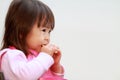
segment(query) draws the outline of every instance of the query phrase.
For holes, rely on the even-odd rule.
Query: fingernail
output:
[[[58,51],[55,51],[55,53],[58,53]]]

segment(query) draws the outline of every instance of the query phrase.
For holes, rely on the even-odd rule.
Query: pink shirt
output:
[[[66,80],[63,78],[63,74],[61,74],[55,73],[49,70],[50,67],[54,62],[53,58],[49,55],[45,53],[42,52],[40,53],[39,54],[34,51],[31,50],[32,53],[34,53],[27,56],[29,57],[26,57],[24,53],[21,51],[16,49],[12,49],[6,48],[8,49],[2,49],[4,50],[0,51],[0,55],[4,53],[5,52],[6,52],[2,58],[1,65],[1,70],[3,71],[5,78],[5,80]]]

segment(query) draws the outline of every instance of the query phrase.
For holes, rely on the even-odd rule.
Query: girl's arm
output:
[[[2,63],[2,69],[4,73],[5,77],[11,80],[16,80],[14,79],[19,80],[36,80],[41,76],[42,76],[44,72],[48,70],[49,68],[54,62],[53,58],[49,55],[44,53],[40,53],[37,57],[32,60],[28,62],[28,61],[26,57],[23,52],[22,52],[18,50],[9,50],[4,56],[2,61],[3,65]]]

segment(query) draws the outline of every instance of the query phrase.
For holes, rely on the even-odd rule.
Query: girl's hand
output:
[[[50,69],[51,69],[51,71],[58,73],[62,73],[63,72],[62,68],[60,64],[61,54],[61,52],[58,47],[52,44],[50,44],[42,46],[41,51],[42,52],[44,52],[52,56],[54,60],[54,64],[52,65]]]
[[[63,73],[63,70],[60,64],[61,56],[61,52],[58,47],[57,49],[56,47],[57,52],[56,50],[55,53],[53,55],[54,63],[51,67],[51,69],[50,67],[51,71],[55,72],[56,73]]]
[[[41,48],[41,52],[45,52],[45,53],[50,55],[53,56],[54,52],[55,54],[56,48],[53,46],[55,45],[49,44],[47,45],[43,45]]]
[[[54,65],[61,63],[60,62],[61,56],[61,52],[57,47],[56,50],[54,54],[53,53]]]

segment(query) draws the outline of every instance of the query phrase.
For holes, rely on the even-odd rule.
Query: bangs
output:
[[[37,19],[38,17],[37,24],[38,22],[38,27],[44,27],[51,28],[53,31],[55,23],[54,16],[52,12],[48,6],[43,6],[38,10],[39,12],[38,11],[38,15]]]

